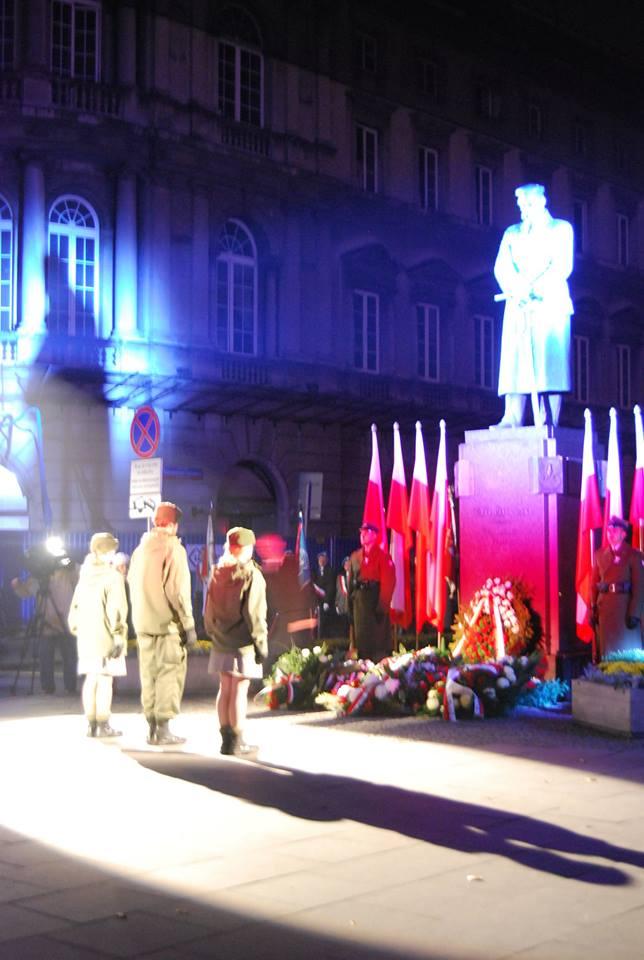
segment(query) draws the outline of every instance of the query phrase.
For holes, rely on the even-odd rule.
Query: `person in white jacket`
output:
[[[127,602],[123,577],[111,564],[119,541],[107,531],[93,534],[90,543],[90,550],[82,566],[69,611],[68,624],[71,632],[76,636],[78,652],[78,673],[85,676],[82,691],[83,709],[88,722],[87,736],[105,738],[121,736],[121,732],[114,729],[110,724],[114,676],[123,676],[126,672],[125,656],[127,648]]]

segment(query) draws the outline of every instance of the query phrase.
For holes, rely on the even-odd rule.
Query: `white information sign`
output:
[[[130,472],[129,515],[130,519],[153,517],[156,506],[162,501],[162,484],[163,462],[162,458],[153,458],[149,459],[140,459],[131,461]]]

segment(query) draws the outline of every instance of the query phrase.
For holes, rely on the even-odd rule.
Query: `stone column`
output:
[[[29,161],[25,165],[23,179],[23,218],[21,235],[21,255],[22,265],[20,327],[23,334],[33,335],[46,333],[45,316],[46,293],[45,276],[46,242],[46,220],[44,174],[41,166],[37,162]]]
[[[117,181],[115,247],[115,304],[114,335],[120,339],[129,339],[137,334],[138,286],[137,189],[136,175],[130,171],[120,173]]]
[[[210,246],[209,202],[207,197],[196,189],[193,195],[192,229],[192,342],[207,342],[209,334]]]
[[[117,19],[117,78],[119,85],[130,88],[135,86],[136,80],[136,10],[121,3],[118,8]]]

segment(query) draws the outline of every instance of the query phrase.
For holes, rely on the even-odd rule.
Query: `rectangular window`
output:
[[[589,392],[589,338],[585,336],[575,335],[573,338],[573,396],[574,400],[580,403],[588,404]]]
[[[14,0],[0,0],[0,70],[10,70],[14,68],[15,48],[15,17]]]
[[[52,70],[55,76],[93,81],[99,79],[99,34],[98,9],[96,4],[91,2],[76,2],[76,0],[54,0],[52,7]]]
[[[438,174],[438,155],[436,150],[426,147],[419,147],[419,196],[422,209],[427,210],[437,210]]]
[[[585,200],[573,200],[573,222],[575,245],[575,250],[577,254],[582,254],[586,251],[587,239],[587,205]]]
[[[420,93],[433,99],[437,98],[438,84],[438,73],[436,63],[430,59],[420,58],[417,62],[417,86]]]
[[[492,172],[488,167],[476,166],[476,214],[478,223],[487,226],[492,224]]]
[[[499,119],[501,110],[501,102],[500,95],[493,90],[489,85],[480,85],[477,91],[477,100],[478,112],[480,116],[489,119]]]
[[[353,292],[354,361],[354,366],[358,369],[371,372],[379,372],[379,296],[374,293],[357,290]]]
[[[372,128],[358,124],[356,128],[356,154],[358,177],[360,185],[365,192],[374,193],[378,192],[378,131]]]
[[[417,373],[420,378],[430,381],[439,381],[439,347],[440,319],[439,308],[431,304],[421,303],[416,305],[417,335]]]
[[[366,72],[374,74],[377,72],[377,41],[373,36],[366,34],[359,34],[357,40],[357,54],[359,67]]]
[[[488,389],[493,389],[495,385],[494,366],[495,345],[494,340],[494,322],[492,317],[478,316],[474,318],[475,324],[475,385]]]
[[[628,409],[631,405],[631,349],[629,345],[623,344],[617,344],[617,360],[618,404],[621,409]]]
[[[218,45],[218,107],[221,114],[229,119],[259,127],[263,124],[262,102],[263,74],[263,62],[260,54],[237,45],[220,41]]]
[[[0,331],[8,331],[12,329],[12,232],[11,223],[0,223]]]
[[[620,267],[627,267],[629,263],[629,218],[625,214],[617,213],[617,262]]]
[[[543,133],[543,121],[541,108],[535,104],[530,104],[528,108],[528,132],[530,137],[537,140],[541,140]]]

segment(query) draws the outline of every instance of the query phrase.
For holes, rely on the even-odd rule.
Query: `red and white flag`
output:
[[[617,414],[615,408],[611,408],[609,413],[610,419],[606,481],[606,490],[604,504],[604,513],[602,539],[602,547],[608,546],[606,531],[608,522],[612,515],[623,519],[623,509],[618,438],[617,429]]]
[[[408,499],[399,428],[398,423],[394,423],[394,453],[392,477],[387,508],[386,522],[390,532],[390,553],[396,573],[396,581],[390,608],[390,621],[404,628],[408,627],[412,618],[410,572],[410,552],[412,539],[408,521]]]
[[[593,564],[593,542],[594,530],[602,527],[602,514],[593,453],[592,420],[590,411],[586,409],[584,413],[585,421],[582,468],[575,582],[576,596],[576,635],[582,642],[591,643],[593,639],[593,631],[588,622],[588,613],[591,602],[591,584]]]
[[[386,552],[387,548],[387,540],[385,522],[384,502],[378,446],[376,424],[371,424],[372,440],[372,453],[369,477],[363,513],[363,523],[373,523],[379,530],[379,538],[381,545]]]
[[[431,621],[437,628],[439,632],[443,632],[446,608],[447,578],[451,575],[452,557],[448,533],[450,529],[450,509],[448,499],[448,487],[446,453],[445,420],[440,420],[440,436],[433,498],[430,519],[428,598],[432,613]]]
[[[200,574],[202,582],[203,594],[203,614],[205,611],[207,592],[211,569],[215,562],[215,547],[212,518],[212,504],[211,502],[208,518],[206,536],[206,543],[202,549],[202,553],[200,569]]]
[[[415,531],[415,620],[416,632],[419,633],[425,623],[430,623],[432,612],[428,589],[429,579],[428,575],[430,524],[428,480],[421,424],[416,422],[415,459],[409,506],[408,522],[411,529]]]
[[[644,437],[641,408],[637,404],[634,408],[636,447],[636,461],[629,515],[629,521],[632,526],[632,544],[637,549],[644,550]]]

